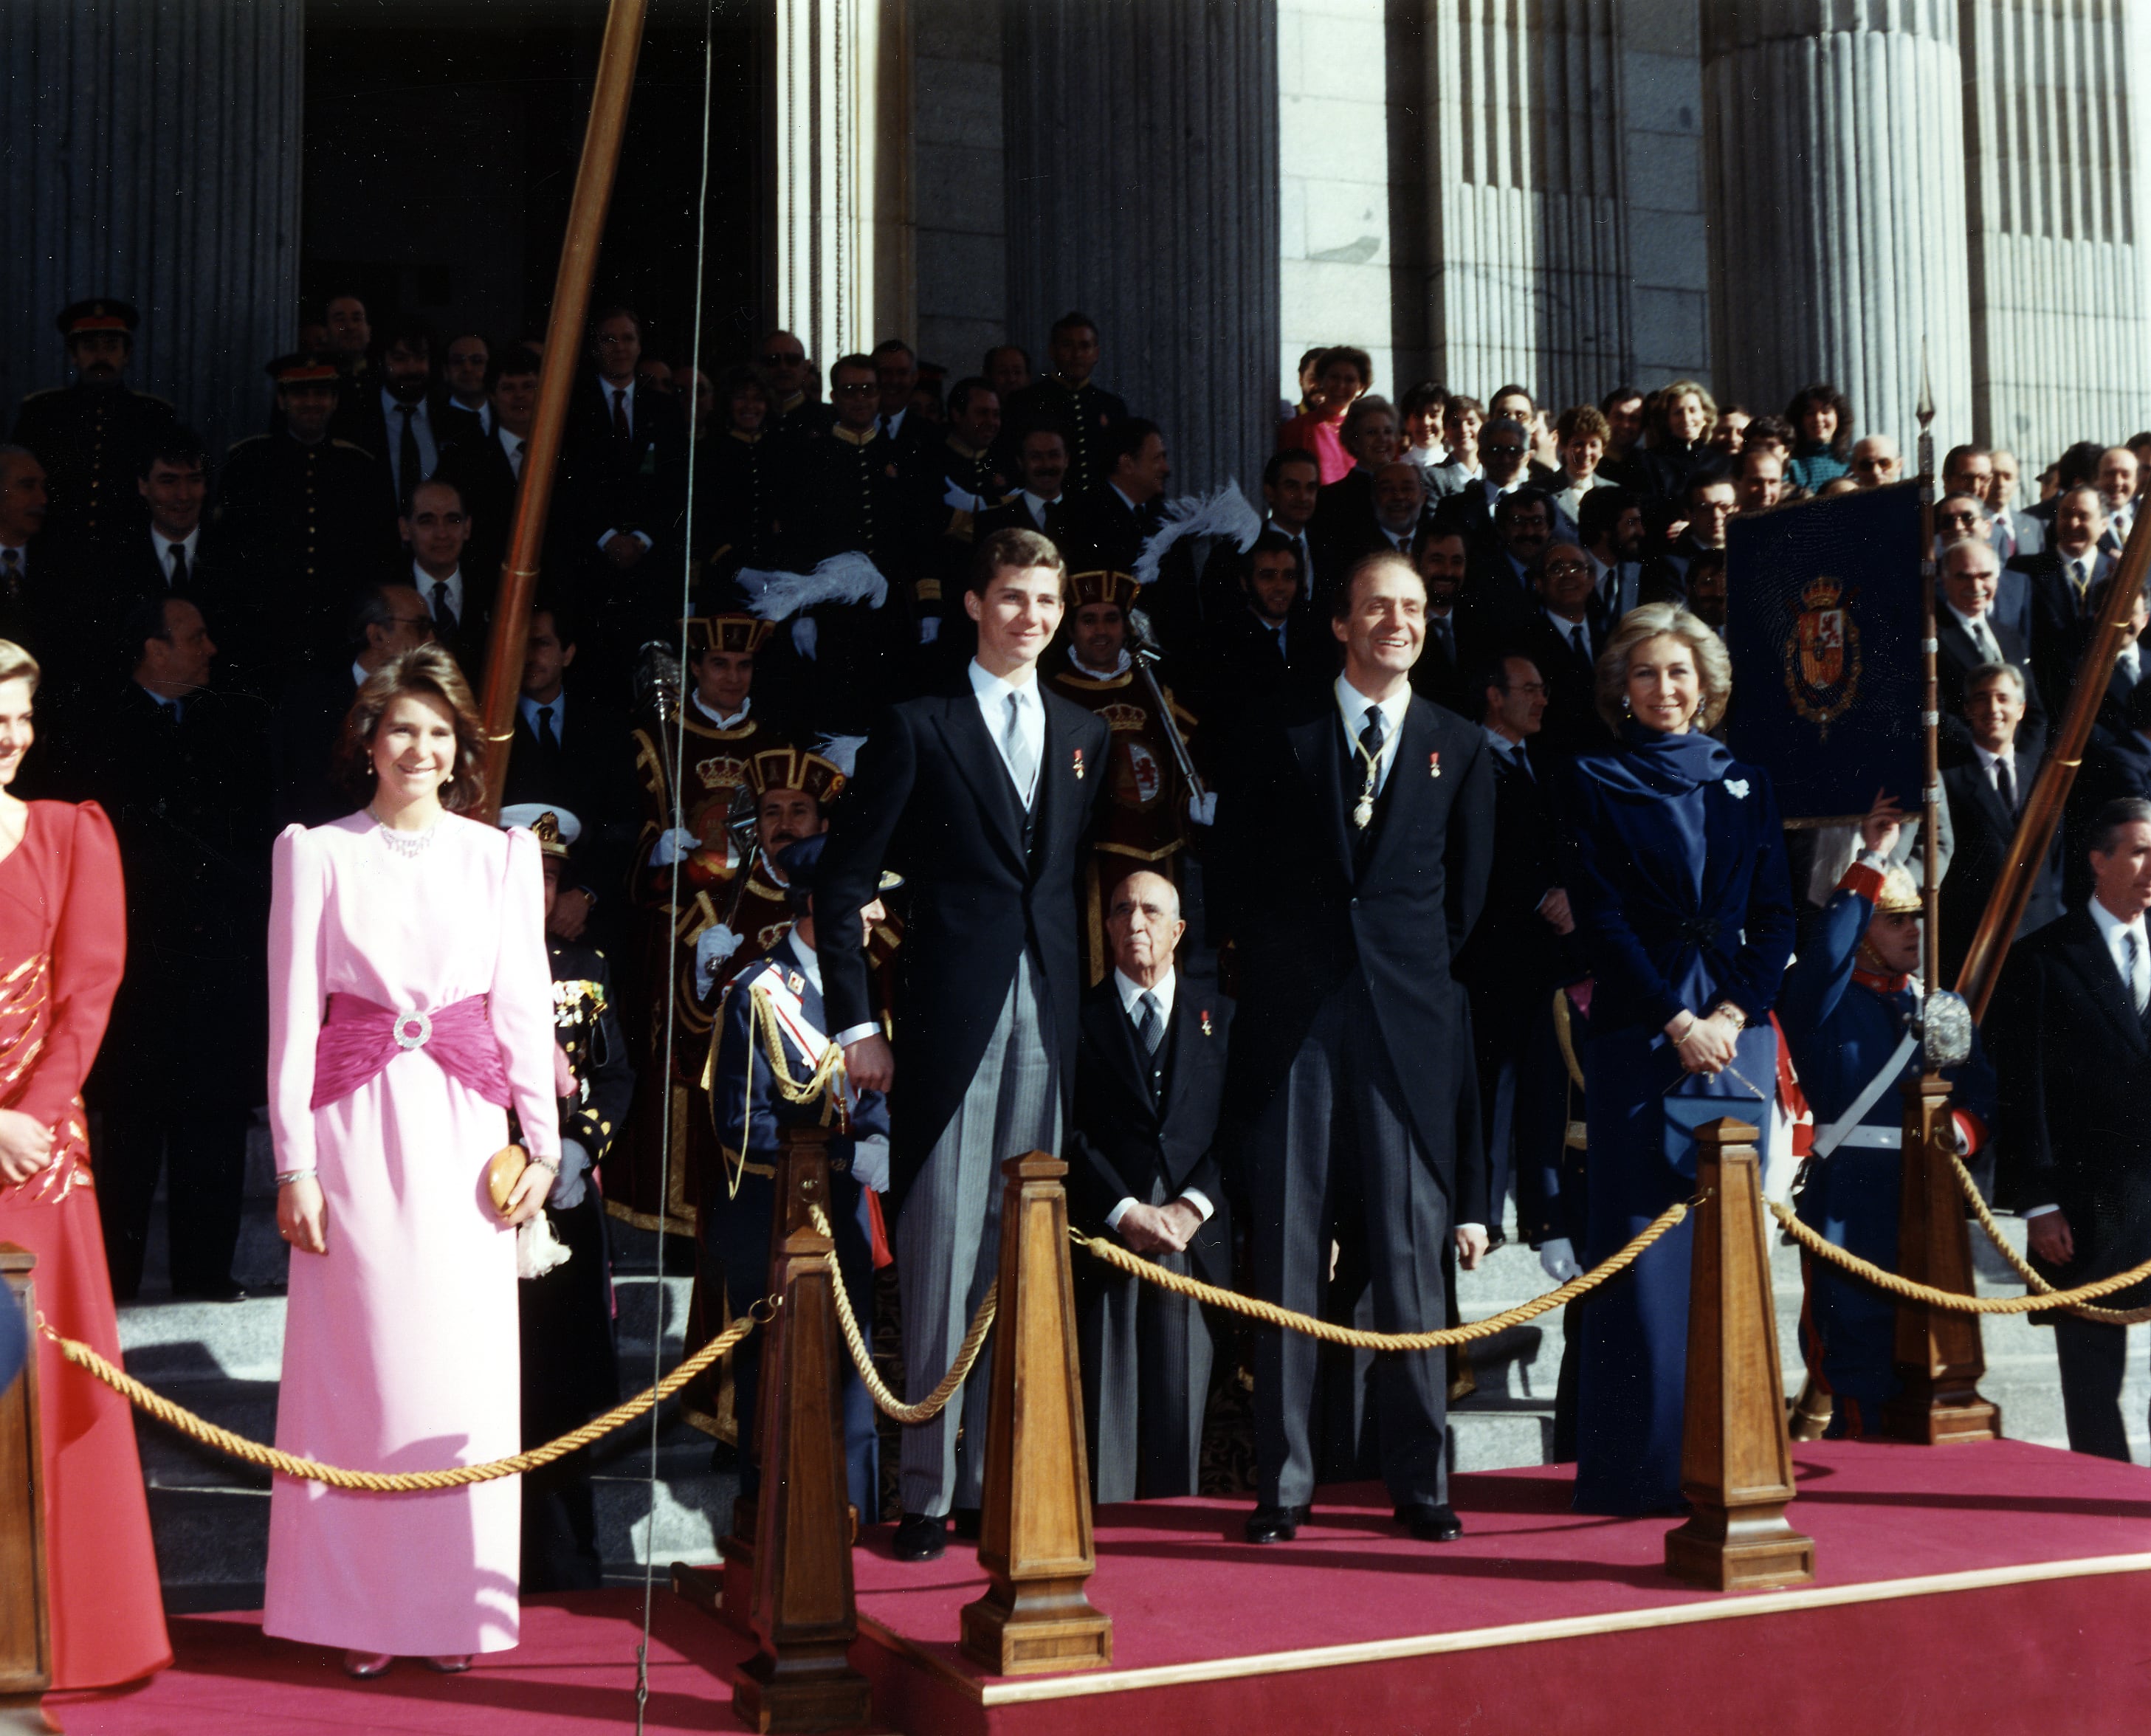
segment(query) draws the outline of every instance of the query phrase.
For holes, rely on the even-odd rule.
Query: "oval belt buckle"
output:
[[[430,1038],[433,1026],[429,1015],[422,1010],[412,1009],[397,1014],[393,1029],[396,1043],[406,1051],[422,1048]]]

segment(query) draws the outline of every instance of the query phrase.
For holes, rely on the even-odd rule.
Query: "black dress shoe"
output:
[[[224,1303],[236,1303],[249,1299],[246,1289],[235,1281],[226,1278],[206,1283],[174,1286],[174,1297],[184,1300]]]
[[[1299,1524],[1308,1516],[1308,1506],[1287,1506],[1259,1503],[1245,1523],[1246,1541],[1256,1545],[1293,1541]]]
[[[946,1521],[943,1517],[913,1513],[903,1514],[893,1541],[893,1553],[898,1560],[907,1561],[924,1561],[939,1558],[944,1552],[946,1540]]]
[[[957,1506],[952,1509],[952,1526],[954,1536],[960,1541],[975,1542],[980,1539],[982,1532],[982,1511],[981,1508]]]
[[[1446,1503],[1416,1502],[1398,1506],[1394,1511],[1397,1522],[1406,1526],[1413,1537],[1421,1541],[1445,1542],[1457,1541],[1463,1534],[1462,1524],[1452,1507]]]

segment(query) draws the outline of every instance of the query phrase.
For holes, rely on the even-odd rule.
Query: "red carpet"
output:
[[[894,1563],[880,1528],[855,1556],[866,1637],[853,1655],[875,1680],[878,1715],[912,1733],[1204,1732],[1390,1733],[1557,1729],[1565,1736],[1652,1729],[1846,1736],[1947,1724],[1990,1736],[2151,1728],[2151,1471],[2007,1442],[1943,1449],[1823,1443],[1795,1447],[1801,1491],[1790,1517],[1817,1542],[1817,1582],[1784,1592],[1718,1597],[1678,1589],[1660,1567],[1667,1522],[1586,1519],[1567,1511],[1567,1473],[1551,1467],[1458,1478],[1454,1496],[1470,1532],[1457,1546],[1418,1546],[1397,1534],[1375,1491],[1340,1491],[1293,1544],[1256,1551],[1235,1540],[1246,1504],[1193,1501],[1115,1507],[1101,1513],[1093,1602],[1116,1618],[1113,1668],[1076,1676],[984,1680],[956,1658],[957,1612],[984,1583],[968,1552],[922,1568]],[[453,1679],[407,1664],[373,1684],[347,1682],[326,1653],[261,1639],[254,1616],[176,1619],[177,1667],[130,1695],[74,1697],[62,1713],[74,1736],[376,1732],[528,1736],[630,1726],[639,1593],[604,1592],[526,1604],[524,1646]],[[659,1593],[647,1728],[662,1732],[731,1728],[726,1670],[748,1650],[726,1627]]]

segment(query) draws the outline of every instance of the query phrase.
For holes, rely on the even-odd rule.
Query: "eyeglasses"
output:
[[[1495,445],[1487,447],[1485,450],[1490,455],[1509,456],[1521,456],[1527,448],[1519,445]]]
[[[1541,682],[1517,682],[1504,691],[1520,693],[1528,697],[1541,697],[1546,696],[1549,691],[1546,684]]]
[[[835,395],[846,397],[857,397],[878,395],[880,387],[877,382],[855,382],[839,385],[834,388]]]
[[[1547,564],[1543,570],[1547,578],[1558,578],[1583,576],[1588,574],[1590,569],[1587,564],[1573,561]]]
[[[806,359],[802,352],[797,353],[773,352],[764,353],[760,358],[761,365],[772,367],[801,365]]]

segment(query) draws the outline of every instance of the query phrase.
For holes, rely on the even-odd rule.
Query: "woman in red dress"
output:
[[[51,1327],[119,1364],[120,1354],[79,1091],[98,1050],[124,964],[124,908],[119,858],[109,821],[94,803],[24,802],[7,792],[34,738],[32,711],[39,666],[18,645],[0,639],[0,1237],[34,1253],[36,1304]],[[64,1360],[48,1339],[37,1344],[55,1691],[132,1682],[171,1662],[137,1445],[126,1401]]]

